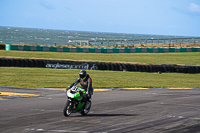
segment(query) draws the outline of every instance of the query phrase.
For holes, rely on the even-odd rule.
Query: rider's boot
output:
[[[84,105],[82,110],[87,109],[88,108],[91,101],[91,96],[89,97],[84,97],[84,99],[85,105]],[[87,106],[88,106],[88,107],[87,108]]]

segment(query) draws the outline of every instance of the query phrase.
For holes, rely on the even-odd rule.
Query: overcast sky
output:
[[[145,34],[168,35],[198,36],[200,36],[200,0],[0,0],[0,26],[22,27],[31,28],[53,29],[66,30],[86,31],[103,32],[122,33]]]

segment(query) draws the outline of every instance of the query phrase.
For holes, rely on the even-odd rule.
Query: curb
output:
[[[187,90],[196,89],[200,89],[200,88],[183,88],[179,87],[181,88],[114,88],[115,91],[116,89],[119,90],[154,90],[152,89],[157,90]]]
[[[0,92],[0,95],[15,96],[22,97],[34,97],[43,96],[40,94],[34,94],[26,93],[22,93],[8,92]]]
[[[179,87],[181,88],[111,88],[101,89],[98,91],[108,91],[121,90],[187,90],[196,89],[200,89],[200,88],[183,88]],[[97,90],[99,89],[95,89],[93,90]]]

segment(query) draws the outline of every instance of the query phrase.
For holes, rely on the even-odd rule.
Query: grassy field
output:
[[[140,87],[159,87],[190,88],[200,88],[200,84],[199,80],[200,74],[194,74],[172,73],[166,73],[160,74],[140,72],[133,72],[111,71],[100,71],[88,70],[88,72],[91,76],[93,80],[93,88],[118,88],[129,87],[133,88]],[[43,87],[48,88],[48,87],[52,88],[56,87],[57,88],[64,88],[68,86],[75,81],[78,76],[80,70],[76,69],[60,69],[38,68],[28,68],[8,67],[0,67],[0,85],[12,86],[23,87],[34,88]]]
[[[99,61],[118,62],[128,62],[132,63],[151,64],[183,64],[196,65],[200,65],[200,52],[195,52],[175,53],[71,53],[51,52],[44,52],[24,51],[10,51],[0,50],[0,58],[4,57],[9,58],[9,57],[13,58],[35,58],[50,59],[54,59],[73,60],[80,60]]]
[[[181,64],[200,65],[200,52],[173,53],[118,53],[114,54],[108,53],[75,53],[43,52],[21,51],[8,51],[0,50],[0,58],[27,58],[50,59],[75,60],[103,61],[112,62],[127,62],[131,63],[154,64]],[[133,88],[138,87],[165,87],[196,88],[200,88],[200,84],[199,80],[200,74],[169,73],[157,74],[153,73],[137,72],[108,71],[92,71],[88,70],[88,72],[91,76],[93,80],[93,88],[116,88],[129,87]],[[78,76],[79,70],[60,69],[38,68],[29,68],[7,67],[0,67],[0,85],[13,86],[33,88],[44,87],[49,87],[64,88],[68,86],[75,81]]]

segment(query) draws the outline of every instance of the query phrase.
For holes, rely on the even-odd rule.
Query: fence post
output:
[[[165,44],[165,38],[164,40],[164,46]]]
[[[180,48],[181,46],[182,42],[181,44],[180,42]]]
[[[147,39],[145,39],[145,44],[147,47]]]

